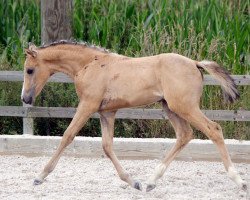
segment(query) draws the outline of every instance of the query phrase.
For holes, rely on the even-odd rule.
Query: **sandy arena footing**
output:
[[[37,186],[33,186],[33,180],[49,159],[49,157],[29,157],[13,155],[11,156],[0,156],[0,199],[5,200],[10,200],[14,199],[23,200],[39,199],[54,200],[59,199],[70,200],[74,199],[93,200],[134,200],[144,200],[142,199],[152,200],[161,199],[182,200],[193,199],[206,200],[211,199],[224,200],[245,200],[250,198],[247,193],[239,189],[228,177],[221,162],[212,162],[196,161],[192,162],[174,161],[170,166],[162,179],[159,180],[156,188],[152,191],[148,193],[145,192],[146,186],[145,184],[146,180],[160,161],[158,160],[121,160],[122,165],[134,178],[141,181],[143,186],[143,191],[138,191],[130,187],[119,179],[111,162],[106,158],[86,158],[62,157],[53,173],[48,176],[45,182],[41,185]],[[239,163],[235,165],[244,180],[250,183],[250,164]]]

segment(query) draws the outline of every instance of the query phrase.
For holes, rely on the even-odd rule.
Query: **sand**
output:
[[[249,195],[240,189],[227,177],[222,162],[208,162],[200,161],[192,162],[174,161],[170,166],[162,179],[159,180],[156,188],[150,192],[145,192],[146,187],[145,182],[147,178],[153,171],[156,166],[159,162],[158,160],[121,160],[122,165],[134,178],[140,180],[143,186],[144,191],[138,191],[130,187],[119,179],[111,162],[106,158],[84,158],[62,157],[53,173],[48,176],[45,182],[41,185],[37,186],[33,186],[33,179],[40,171],[45,163],[48,161],[49,157],[29,157],[12,155],[10,156],[0,156],[0,200],[6,200],[15,199],[22,200],[39,199],[54,200],[58,199],[69,200],[75,199],[92,200],[141,200],[145,199],[149,200],[164,199],[178,200],[197,199],[201,200],[216,199],[220,200],[224,199],[231,200],[244,199],[249,199]],[[250,179],[250,164],[239,163],[235,165],[242,177],[249,183]]]

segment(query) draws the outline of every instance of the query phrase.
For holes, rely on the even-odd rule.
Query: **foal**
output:
[[[222,160],[229,177],[240,187],[246,190],[247,186],[246,182],[242,180],[232,163],[226,147],[220,125],[208,119],[201,111],[199,107],[200,98],[202,94],[203,82],[203,77],[200,69],[203,69],[215,77],[221,84],[225,97],[232,103],[240,96],[233,81],[226,70],[220,67],[217,63],[208,61],[196,61],[180,55],[171,53],[139,58],[132,58],[108,52],[106,50],[84,44],[78,44],[62,41],[47,46],[37,47],[31,44],[26,51],[26,60],[24,66],[24,80],[22,92],[22,100],[28,104],[33,104],[35,98],[40,92],[51,75],[57,72],[62,72],[70,76],[74,81],[77,94],[79,98],[79,104],[75,116],[63,135],[61,142],[54,154],[41,173],[34,181],[35,185],[41,184],[44,180],[54,169],[63,151],[72,141],[76,135],[93,113],[99,112],[102,132],[102,143],[105,154],[110,158],[114,165],[120,178],[131,186],[139,190],[142,190],[141,182],[135,180],[127,173],[120,164],[113,150],[113,142],[115,114],[118,109],[123,108],[140,106],[156,102],[161,101],[164,109],[175,130],[177,138],[176,144],[165,157],[160,165],[157,166],[153,175],[148,178],[146,191],[149,191],[155,188],[156,182],[164,173],[171,162],[176,156],[193,137],[193,133],[190,124],[201,131],[214,142],[220,152]]]

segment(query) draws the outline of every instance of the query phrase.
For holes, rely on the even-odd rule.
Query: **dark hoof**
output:
[[[140,182],[139,181],[135,181],[134,186],[135,189],[142,191],[142,186]]]
[[[35,179],[33,183],[33,185],[39,185],[43,183],[43,181],[39,179]]]
[[[156,186],[155,184],[149,184],[148,186],[147,184],[146,192],[148,192],[154,189]]]
[[[242,185],[242,190],[247,191],[247,185],[248,184],[244,183]]]

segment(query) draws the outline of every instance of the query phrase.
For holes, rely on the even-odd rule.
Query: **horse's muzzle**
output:
[[[32,105],[35,99],[35,88],[33,87],[27,91],[23,88],[22,90],[21,99],[25,104],[29,104]]]
[[[33,100],[32,96],[27,96],[29,97],[23,97],[22,100],[25,104],[29,104],[32,105],[33,101]]]

